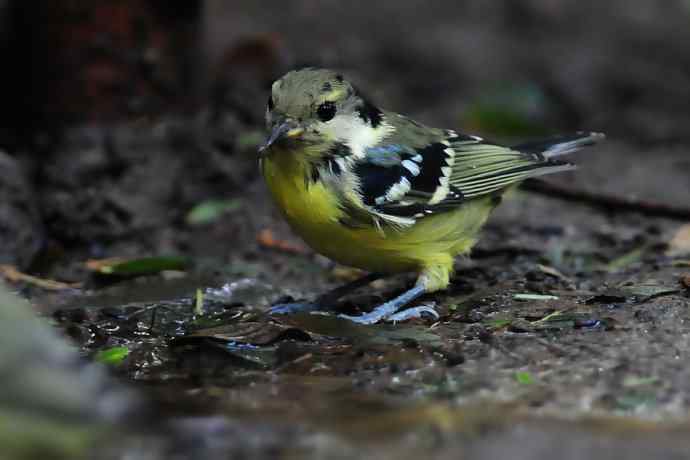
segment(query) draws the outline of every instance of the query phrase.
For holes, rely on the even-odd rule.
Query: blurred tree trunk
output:
[[[0,0],[0,28],[7,53],[5,82],[2,86],[3,100],[11,103],[4,105],[2,114],[14,131],[22,133],[54,132],[68,124],[86,122],[112,122],[132,117],[149,116],[184,107],[195,85],[192,71],[195,66],[198,28],[202,0],[77,0],[53,2],[24,0]],[[0,139],[6,145],[9,139]]]

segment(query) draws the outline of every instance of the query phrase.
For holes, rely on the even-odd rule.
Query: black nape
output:
[[[383,118],[383,114],[380,109],[379,109],[367,100],[363,98],[362,104],[356,109],[360,118],[375,128],[381,124]]]

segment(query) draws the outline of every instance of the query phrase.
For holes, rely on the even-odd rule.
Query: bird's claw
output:
[[[343,314],[339,314],[338,317],[360,324],[364,325],[368,325],[375,324],[385,318],[385,315],[381,314],[375,310],[372,312],[356,316],[349,315]]]
[[[409,308],[398,312],[385,318],[386,322],[392,322],[394,323],[404,321],[415,318],[421,318],[426,315],[433,317],[436,321],[441,317],[435,309],[435,305],[432,301],[432,303]]]
[[[376,324],[383,320],[394,323],[400,322],[415,318],[421,318],[425,315],[430,315],[435,319],[439,319],[439,315],[434,308],[434,304],[432,302],[431,304],[408,308],[391,314],[374,310],[372,312],[357,316],[346,315],[342,314],[338,315],[340,317],[359,324],[367,325]]]
[[[425,291],[424,286],[415,286],[397,297],[380,305],[370,312],[356,316],[341,314],[338,317],[360,324],[367,325],[376,324],[383,320],[391,322],[399,322],[414,318],[420,318],[425,314],[432,315],[436,320],[440,317],[435,310],[433,304],[423,305],[402,310],[400,308],[422,295]],[[300,313],[327,313],[328,310],[323,308],[319,302],[296,302],[273,305],[269,310],[269,314],[274,315],[278,315]]]

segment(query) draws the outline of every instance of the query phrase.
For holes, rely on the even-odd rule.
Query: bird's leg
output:
[[[425,305],[409,308],[401,311],[397,311],[425,293],[435,292],[448,286],[453,260],[451,256],[439,259],[433,264],[426,266],[420,274],[414,287],[395,298],[380,305],[370,312],[365,314],[356,316],[338,315],[341,317],[362,324],[374,324],[384,320],[395,322],[420,317],[425,313],[438,318],[438,314],[431,305]]]
[[[269,314],[291,314],[303,312],[321,311],[327,311],[332,309],[332,304],[342,297],[353,291],[369,284],[374,281],[383,277],[383,274],[371,273],[352,281],[344,285],[337,287],[326,293],[321,295],[313,302],[292,302],[273,305],[269,310]]]
[[[354,316],[342,314],[338,316],[360,324],[374,324],[384,319],[399,321],[421,316],[422,313],[429,313],[438,316],[432,307],[426,306],[414,307],[397,313],[400,308],[405,306],[425,293],[426,289],[424,285],[418,283],[417,285],[395,298],[380,305],[370,312],[362,315]]]

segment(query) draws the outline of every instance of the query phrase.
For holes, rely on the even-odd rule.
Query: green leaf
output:
[[[127,357],[129,353],[129,348],[122,346],[118,347],[114,347],[102,350],[97,353],[94,358],[94,360],[103,364],[112,365],[118,365]]]
[[[222,215],[239,209],[242,205],[242,200],[238,199],[222,200],[215,199],[213,200],[208,200],[198,204],[189,211],[185,219],[186,219],[187,224],[194,226],[202,225],[211,223],[219,219]]]
[[[99,272],[106,275],[129,276],[136,276],[156,274],[166,270],[185,270],[188,266],[190,262],[188,258],[180,256],[160,256],[158,257],[151,257],[124,261],[100,267]]]
[[[649,248],[649,244],[645,244],[639,246],[635,248],[623,255],[612,260],[604,266],[604,269],[609,272],[616,272],[626,268],[631,265],[641,261],[644,254]]]
[[[559,297],[551,295],[547,295],[531,294],[526,293],[522,294],[514,294],[513,297],[516,300],[557,300],[560,298]]]
[[[523,371],[517,371],[515,374],[515,378],[518,383],[525,385],[529,385],[534,383],[534,380],[532,376],[529,372]]]
[[[196,291],[196,295],[194,311],[194,315],[197,316],[202,316],[204,313],[204,293],[202,289],[198,288]]]
[[[535,323],[542,323],[551,321],[555,321],[562,320],[563,313],[561,311],[557,310],[553,312],[548,314],[540,319],[534,322]]]
[[[676,286],[666,286],[659,280],[650,279],[639,283],[626,286],[620,286],[619,290],[628,295],[634,296],[636,301],[646,301],[656,297],[675,294],[676,294],[682,291]]]
[[[491,319],[483,321],[483,324],[494,329],[499,329],[507,326],[511,324],[511,320],[509,319]]]
[[[636,387],[652,385],[660,382],[660,378],[653,376],[645,377],[629,376],[624,378],[623,382],[623,386],[627,388],[634,388]]]
[[[634,410],[638,409],[642,406],[652,407],[657,404],[657,399],[654,393],[633,393],[631,394],[623,395],[616,397],[616,402],[619,409],[626,410]]]

